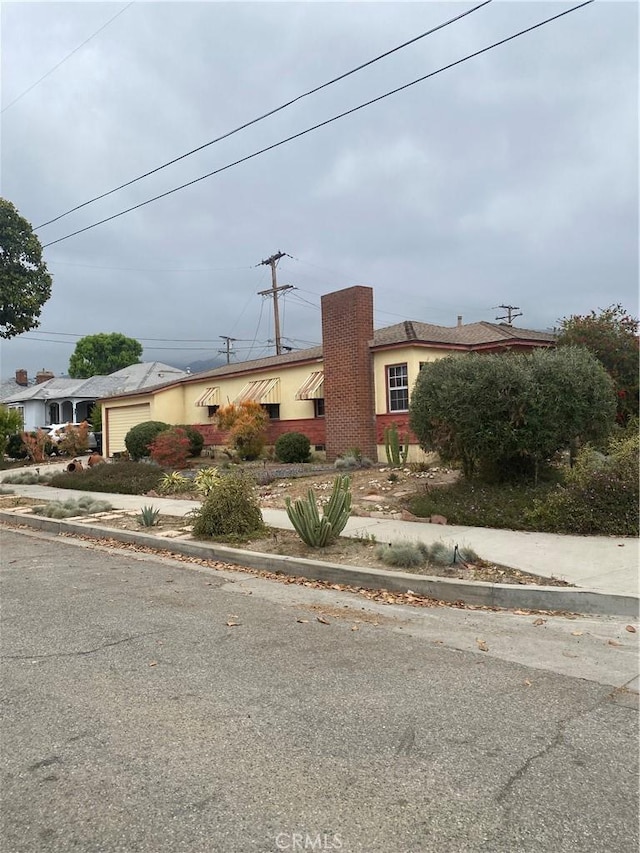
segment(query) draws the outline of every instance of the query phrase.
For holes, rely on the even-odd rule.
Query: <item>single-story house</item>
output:
[[[136,391],[162,382],[179,379],[189,375],[184,371],[159,362],[136,363],[106,376],[95,376],[85,379],[74,379],[67,377],[56,377],[53,373],[43,370],[36,375],[35,383],[30,382],[26,370],[16,370],[15,381],[3,382],[1,403],[21,412],[24,430],[29,431],[59,423],[77,423],[88,419],[98,399],[113,393]]]
[[[307,435],[315,449],[325,450],[329,461],[353,447],[369,458],[385,461],[384,429],[394,421],[402,432],[407,430],[410,393],[423,363],[454,353],[522,351],[554,345],[554,334],[485,322],[463,324],[460,316],[455,327],[446,327],[408,320],[385,328],[373,329],[373,291],[370,287],[356,286],[322,296],[322,346],[225,366],[164,383],[144,390],[113,394],[102,400],[103,449],[110,456],[125,451],[124,439],[130,427],[150,419],[175,424],[191,424],[200,429],[208,446],[225,445],[225,435],[216,427],[215,414],[220,405],[252,399],[263,405],[270,417],[268,439],[271,444],[284,432],[296,431]],[[420,450],[409,435],[410,459],[420,459]]]

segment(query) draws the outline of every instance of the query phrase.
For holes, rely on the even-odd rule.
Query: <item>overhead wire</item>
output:
[[[96,36],[106,28],[129,8],[134,4],[135,0],[131,0],[128,4],[107,21],[97,30],[93,33],[55,65],[26,89],[17,96],[8,104],[0,110],[0,113],[3,113],[20,100],[69,59]]]
[[[307,91],[237,127],[195,148],[108,191],[98,195],[80,204],[37,226],[35,230],[53,223],[68,215],[127,187],[227,138],[289,107],[297,102],[334,84],[434,33],[452,24],[489,4],[493,0],[484,0],[480,4],[434,27],[332,79]]]
[[[100,220],[57,239],[42,244],[43,248],[56,244],[92,229],[175,193],[288,143],[398,93],[500,46],[587,6],[592,4],[596,0],[586,0],[581,3],[493,43],[405,84],[292,135],[212,171],[206,174]]]

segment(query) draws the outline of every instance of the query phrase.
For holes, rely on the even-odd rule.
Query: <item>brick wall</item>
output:
[[[287,432],[298,432],[308,436],[312,446],[325,444],[325,418],[311,418],[309,419],[281,420],[273,420],[268,423],[267,444],[273,445],[280,434]],[[218,429],[213,421],[211,424],[193,424],[194,428],[200,431],[204,438],[206,446],[225,446],[227,442],[227,433]]]
[[[370,287],[356,286],[325,295],[321,299],[327,460],[331,461],[350,448],[359,448],[363,455],[376,459],[376,440],[373,366],[369,343],[373,336],[373,291]]]

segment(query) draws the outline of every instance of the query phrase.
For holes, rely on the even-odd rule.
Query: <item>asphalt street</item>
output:
[[[638,636],[614,619],[550,617],[437,608],[386,607],[355,595],[282,583],[145,554],[102,548],[46,535],[3,530],[2,534],[1,691],[2,850],[11,853],[43,851],[94,853],[276,853],[281,850],[341,850],[350,853],[547,853],[625,853],[638,848],[638,694],[624,686],[637,671]]]

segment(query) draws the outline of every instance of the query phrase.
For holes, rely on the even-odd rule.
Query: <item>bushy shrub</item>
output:
[[[191,425],[180,424],[178,427],[184,430],[189,440],[189,457],[200,457],[204,444],[204,438],[201,432]]]
[[[229,444],[235,451],[240,459],[247,460],[257,459],[265,448],[269,416],[260,404],[254,401],[246,401],[237,405],[232,403],[225,406],[221,406],[216,415],[217,424],[220,429],[228,432]]]
[[[55,448],[45,432],[41,428],[33,432],[22,432],[20,435],[28,456],[36,464],[41,463],[54,452]]]
[[[150,491],[159,489],[162,473],[160,468],[154,464],[136,462],[129,460],[122,460],[116,462],[98,465],[92,468],[70,474],[62,473],[53,476],[50,481],[50,485],[60,488],[120,494],[145,494]]]
[[[137,461],[150,455],[149,447],[151,443],[160,433],[170,429],[170,425],[163,422],[155,421],[146,421],[131,428],[125,436],[125,445],[132,461]]]
[[[251,482],[240,475],[231,475],[223,477],[206,498],[201,507],[189,514],[193,524],[193,534],[196,538],[227,539],[243,539],[262,532],[264,527],[261,511]]]
[[[6,455],[13,459],[23,459],[27,458],[27,450],[20,434],[14,434],[9,436],[6,447]]]
[[[89,447],[89,430],[88,423],[84,422],[76,426],[69,424],[66,426],[58,445],[58,452],[69,456],[76,456],[85,453]]]
[[[595,452],[588,445],[579,452],[575,466],[567,472],[565,483],[559,486],[543,500],[537,501],[527,515],[529,522],[540,530],[563,533],[637,536],[639,532],[638,509],[640,494],[638,479],[639,449],[638,434],[610,440],[607,457]]]
[[[185,430],[179,427],[174,427],[158,434],[149,445],[149,453],[154,462],[162,467],[181,468],[186,467],[189,454],[190,443]]]
[[[608,434],[613,424],[615,412],[615,399],[612,380],[597,359],[586,350],[575,347],[557,349],[540,349],[528,354],[488,354],[472,353],[463,356],[452,356],[427,363],[420,372],[410,401],[410,426],[424,450],[437,450],[444,463],[461,462],[465,477],[472,477],[482,469],[520,472],[517,460],[522,457],[533,470],[535,480],[542,464],[557,451],[568,447],[575,441],[596,440]]]
[[[112,509],[112,505],[105,501],[101,500],[96,500],[88,496],[77,499],[69,499],[65,501],[52,501],[42,506],[33,506],[32,513],[55,519],[60,519],[90,515],[103,512],[107,512]]]
[[[308,437],[298,432],[290,432],[281,434],[277,439],[275,445],[275,452],[278,459],[284,463],[304,463],[308,461],[310,453],[310,441]]]
[[[0,405],[0,463],[4,454],[7,450],[9,439],[17,437],[18,432],[22,427],[22,417],[20,413],[17,409],[9,409],[6,405]]]

